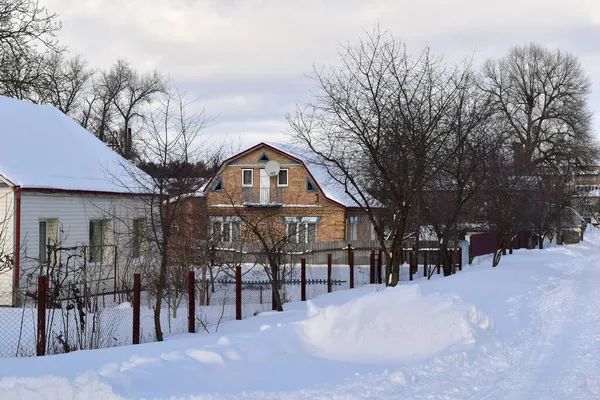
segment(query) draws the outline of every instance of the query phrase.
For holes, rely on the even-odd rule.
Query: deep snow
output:
[[[577,245],[555,246],[545,250],[521,250],[503,259],[496,269],[487,257],[451,277],[416,281],[391,289],[372,286],[320,296],[306,303],[290,303],[284,313],[266,312],[249,319],[224,324],[217,335],[177,335],[164,342],[38,358],[0,359],[0,399],[120,399],[124,398],[199,399],[244,398],[303,399],[600,399],[600,264],[600,234],[588,232],[585,242]]]

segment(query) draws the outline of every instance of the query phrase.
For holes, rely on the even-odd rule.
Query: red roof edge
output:
[[[103,191],[85,190],[67,189],[47,188],[25,187],[19,189],[23,192],[35,192],[53,194],[58,194],[62,193],[67,194],[78,194],[101,195],[121,196],[144,197],[149,197],[155,195],[151,193],[135,193]]]

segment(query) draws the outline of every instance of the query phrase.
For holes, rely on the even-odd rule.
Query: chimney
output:
[[[524,147],[522,143],[518,142],[512,142],[513,156],[513,161],[514,169],[516,174],[521,174],[525,172],[525,160]]]

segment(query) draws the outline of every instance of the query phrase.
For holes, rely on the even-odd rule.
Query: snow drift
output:
[[[479,334],[489,333],[493,325],[492,320],[475,306],[466,304],[459,297],[434,295],[422,296],[417,285],[393,288],[363,296],[345,304],[318,309],[314,305],[309,307],[309,319],[298,323],[299,334],[306,348],[315,355],[329,360],[366,363],[401,363],[430,357],[454,346],[475,343]]]

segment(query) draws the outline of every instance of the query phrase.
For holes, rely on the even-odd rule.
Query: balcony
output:
[[[242,204],[246,206],[259,207],[277,207],[283,205],[284,195],[284,187],[264,188],[244,187],[242,194]]]

